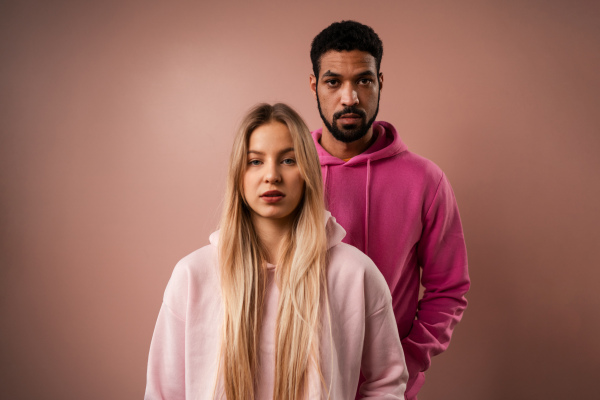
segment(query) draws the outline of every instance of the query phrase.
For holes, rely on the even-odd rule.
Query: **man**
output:
[[[320,157],[329,209],[348,233],[344,241],[355,246],[371,257],[384,276],[392,292],[394,311],[410,377],[406,392],[406,399],[415,399],[424,382],[424,372],[430,367],[431,357],[444,351],[448,346],[453,328],[458,323],[467,304],[464,296],[470,285],[465,244],[456,201],[450,185],[443,172],[432,162],[408,151],[392,125],[385,122],[375,122],[383,81],[380,65],[383,52],[382,42],[372,28],[353,21],[343,21],[329,26],[314,38],[311,48],[313,73],[310,77],[310,87],[316,99],[324,127],[311,133]],[[419,301],[420,284],[424,285],[424,294]]]

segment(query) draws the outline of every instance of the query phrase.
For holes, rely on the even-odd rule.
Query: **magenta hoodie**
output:
[[[372,259],[381,271],[391,290],[394,312],[409,372],[409,380],[405,394],[408,399],[415,397],[424,382],[424,373],[430,365],[431,357],[441,353],[448,347],[453,328],[460,320],[467,303],[464,296],[470,285],[468,274],[465,242],[456,201],[451,186],[441,169],[432,162],[409,151],[391,124],[384,122],[375,122],[372,127],[377,140],[367,150],[346,162],[329,154],[319,143],[322,133],[321,129],[311,132],[321,161],[328,209],[348,233],[343,241],[360,249]],[[423,298],[419,301],[420,282],[425,288]]]

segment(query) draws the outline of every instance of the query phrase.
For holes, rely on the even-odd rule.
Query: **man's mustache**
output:
[[[342,110],[335,113],[334,112],[333,118],[334,120],[339,119],[342,115],[349,114],[356,114],[362,117],[362,118],[366,118],[366,113],[364,110],[351,106],[347,106]]]

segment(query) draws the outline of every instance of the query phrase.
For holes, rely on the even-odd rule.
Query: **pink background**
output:
[[[600,369],[600,247],[598,229],[600,222],[600,8],[595,1],[331,1],[305,1],[183,2],[123,2],[11,1],[0,4],[0,237],[1,241],[0,298],[0,394],[7,399],[131,399],[143,396],[147,354],[164,287],[177,260],[205,243],[216,226],[233,131],[242,114],[257,101],[290,102],[314,129],[321,124],[308,84],[310,40],[333,20],[356,19],[374,27],[384,41],[384,87],[379,118],[394,123],[410,149],[437,162],[451,179],[460,207],[467,241],[473,286],[468,296],[470,304],[447,353],[435,358],[420,399],[534,399],[585,398],[598,393],[596,375]]]

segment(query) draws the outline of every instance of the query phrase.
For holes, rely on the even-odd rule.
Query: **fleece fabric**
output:
[[[356,247],[369,256],[381,271],[391,290],[394,312],[410,376],[406,393],[408,399],[415,398],[424,381],[424,373],[430,365],[431,357],[442,352],[448,347],[453,329],[460,320],[467,303],[465,295],[471,285],[468,274],[466,248],[456,200],[450,184],[441,169],[432,162],[409,151],[391,124],[384,122],[375,122],[372,127],[376,140],[366,151],[346,161],[332,156],[320,145],[321,129],[312,132],[321,163],[328,209],[347,232],[343,241]],[[419,301],[420,284],[424,285],[424,294]]]
[[[406,365],[395,322],[389,290],[383,277],[371,260],[355,248],[341,242],[345,232],[327,212],[327,231],[330,259],[327,274],[331,324],[326,314],[322,319],[321,344],[321,368],[327,388],[323,388],[320,379],[314,370],[309,372],[309,399],[325,399],[329,389],[332,399],[354,399],[361,368],[366,379],[359,389],[363,399],[402,399],[408,377]],[[219,369],[222,315],[222,301],[217,260],[218,231],[210,236],[211,244],[188,255],[177,264],[166,289],[151,344],[148,365],[145,399],[214,399],[223,393],[222,378]],[[271,399],[274,385],[274,340],[279,292],[276,282],[277,267],[268,264],[268,283],[264,302],[259,361],[261,368],[258,380],[257,399]]]

